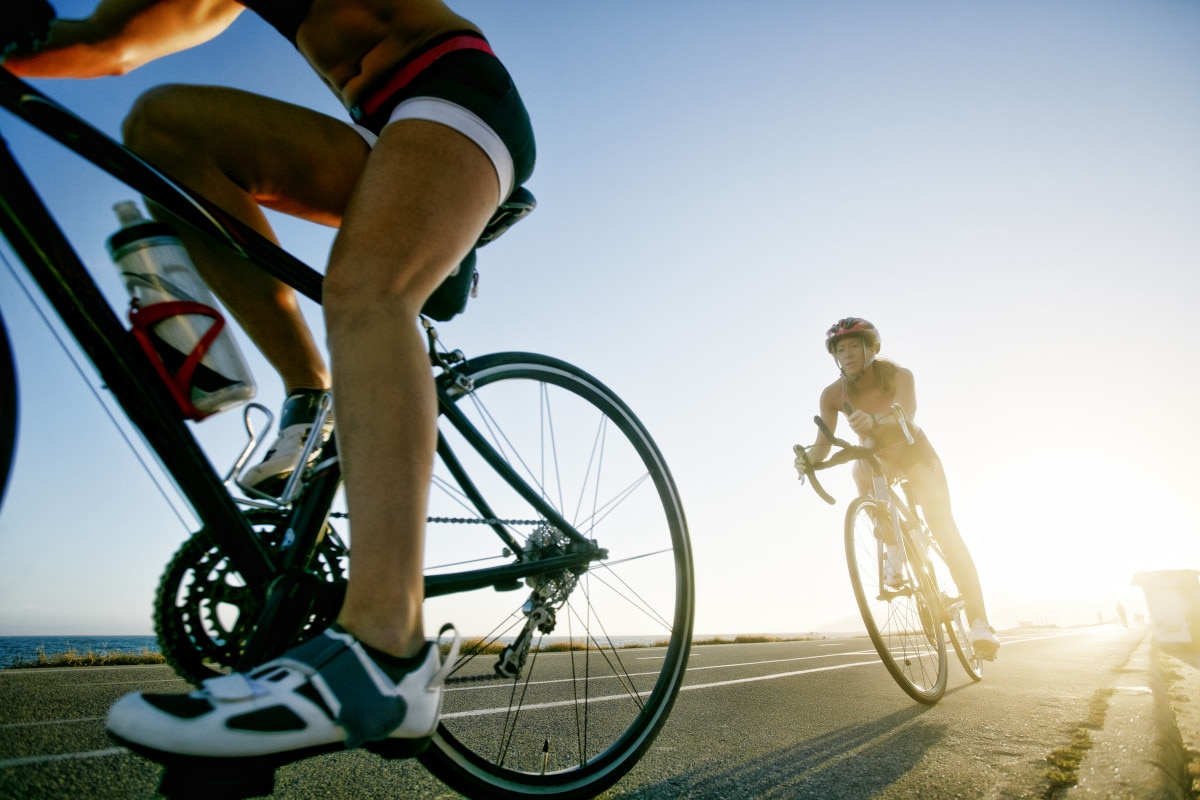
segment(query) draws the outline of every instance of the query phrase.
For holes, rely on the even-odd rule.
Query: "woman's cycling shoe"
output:
[[[387,673],[353,636],[335,627],[254,670],[205,680],[202,688],[188,695],[129,694],[118,701],[109,712],[107,726],[110,736],[138,753],[163,764],[193,770],[217,760],[223,768],[233,761],[254,769],[275,767],[317,754],[362,746],[387,757],[407,757],[423,750],[438,723],[445,677],[456,661],[460,641],[456,631],[445,666],[439,666],[439,647],[427,642],[415,665],[397,679]]]
[[[246,470],[238,479],[241,487],[277,497],[283,490],[289,477],[298,466],[305,447],[312,432],[326,393],[318,390],[299,390],[287,396],[281,412],[278,436],[268,449],[262,462]],[[318,432],[319,440],[310,455],[306,468],[316,462],[321,446],[329,439],[333,429],[333,415],[327,415]]]
[[[985,621],[977,619],[972,622],[971,637],[971,642],[976,656],[981,659],[989,661],[995,660],[1001,645],[993,630]]]

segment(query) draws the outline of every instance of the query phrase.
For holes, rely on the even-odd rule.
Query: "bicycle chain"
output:
[[[530,526],[543,524],[544,520],[501,519],[495,518],[462,518],[440,517],[428,517],[425,522],[444,524],[471,524],[494,525],[498,524],[515,526],[520,525]],[[329,515],[335,518],[349,518],[347,512],[336,512]]]

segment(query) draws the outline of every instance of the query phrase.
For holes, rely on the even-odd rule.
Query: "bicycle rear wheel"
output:
[[[663,726],[683,679],[690,646],[693,611],[693,568],[685,518],[674,483],[654,442],[633,413],[604,385],[569,364],[538,355],[505,352],[470,361],[455,370],[473,385],[455,401],[503,458],[563,517],[607,552],[606,557],[578,570],[539,576],[524,583],[426,600],[427,620],[452,620],[467,639],[456,671],[447,682],[442,722],[421,762],[448,785],[471,797],[592,797],[615,782],[635,764]],[[435,472],[426,560],[428,574],[515,560],[488,524],[460,492],[442,463]],[[439,427],[470,477],[527,559],[562,554],[571,544],[497,476],[443,418]]]
[[[944,693],[947,681],[946,645],[940,629],[942,618],[939,600],[919,570],[914,570],[909,562],[903,565],[903,572],[886,585],[884,565],[887,541],[894,541],[890,516],[881,504],[871,498],[855,498],[848,508],[845,525],[845,547],[851,581],[865,625],[883,663],[902,689],[917,701],[928,704],[936,703]]]
[[[965,607],[965,601],[952,576],[948,565],[939,547],[933,542],[927,553],[927,559],[934,576],[945,613],[944,625],[946,632],[960,663],[973,681],[980,681],[983,676],[982,660],[976,657],[970,638],[970,626]]]

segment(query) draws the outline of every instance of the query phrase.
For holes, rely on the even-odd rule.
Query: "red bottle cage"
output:
[[[195,370],[225,326],[225,321],[222,315],[212,307],[189,301],[172,301],[156,303],[141,308],[135,301],[131,304],[129,315],[133,335],[150,359],[153,366],[163,379],[183,414],[194,421],[199,421],[214,413],[199,410],[191,401],[191,382]],[[166,319],[181,314],[200,315],[212,318],[214,322],[186,357],[184,362],[174,376],[170,373],[156,349],[149,333],[154,326]]]

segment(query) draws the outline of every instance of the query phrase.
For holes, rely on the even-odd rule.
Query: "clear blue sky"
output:
[[[442,336],[469,354],[526,348],[582,364],[628,400],[660,442],[682,491],[696,547],[699,633],[806,631],[855,614],[841,550],[841,510],[852,495],[848,473],[829,481],[842,506],[830,509],[794,480],[791,444],[811,441],[818,391],[836,376],[821,334],[839,316],[864,315],[882,328],[884,354],[915,370],[922,423],[948,467],[958,520],[977,560],[997,625],[1053,614],[1066,624],[1110,614],[1135,570],[1200,566],[1200,534],[1192,511],[1200,447],[1199,380],[1191,361],[1200,279],[1200,5],[1189,2],[793,2],[451,2],[484,29],[521,88],[538,132],[537,213],[481,256],[482,294]],[[188,530],[157,492],[6,271],[0,268],[0,306],[17,343],[24,406],[17,469],[0,522],[0,633],[148,633],[153,585]],[[216,41],[118,78],[38,85],[111,134],[141,91],[169,80],[232,85],[340,114],[333,99],[283,40],[248,13]],[[102,246],[116,222],[109,208],[130,192],[4,117],[0,131],[17,152],[31,156],[48,201],[115,303],[125,300]],[[280,219],[284,243],[309,263],[322,264],[331,232]],[[197,426],[216,464],[231,462],[239,445],[237,413]],[[281,389],[256,355],[261,400],[277,405]],[[86,12],[93,3],[59,0],[64,17]]]

